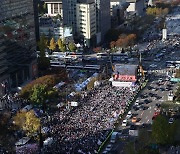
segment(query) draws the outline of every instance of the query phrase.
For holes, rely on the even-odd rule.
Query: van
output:
[[[118,139],[118,132],[113,132],[110,139],[110,143],[115,143]]]

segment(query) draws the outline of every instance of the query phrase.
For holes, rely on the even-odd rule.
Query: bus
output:
[[[74,59],[79,58],[83,58],[83,53],[81,52],[70,52],[67,54],[69,57],[73,57]]]
[[[97,58],[108,58],[108,53],[97,53]]]
[[[170,67],[171,69],[171,67],[176,68],[174,67],[179,68],[180,68],[180,61],[166,61],[166,67]]]

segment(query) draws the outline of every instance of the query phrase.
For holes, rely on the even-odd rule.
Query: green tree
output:
[[[125,147],[125,153],[128,154],[136,154],[135,145],[134,144],[136,143],[132,142],[128,142],[126,146]]]
[[[73,52],[77,49],[74,43],[72,42],[71,41],[68,45],[69,50],[72,52]]]
[[[33,110],[28,111],[30,112],[25,112],[23,111],[19,112],[13,117],[14,123],[14,124],[20,128],[25,131],[28,136],[31,136],[39,130],[40,124],[40,119],[36,117]]]
[[[169,126],[168,119],[165,117],[161,115],[160,115],[158,116],[157,116],[153,123],[152,128],[152,137],[155,141],[157,144],[161,144],[164,145],[168,143],[169,135]]]
[[[63,43],[60,37],[57,42],[57,44],[60,51],[62,47],[63,45]]]
[[[50,61],[49,60],[45,55],[45,50],[47,47],[47,43],[48,41],[44,35],[43,34],[40,38],[40,42],[39,40],[38,45],[40,51],[38,61],[38,66],[40,70],[43,70],[49,67],[50,65]]]
[[[49,49],[53,51],[56,49],[56,43],[53,37],[50,41]]]
[[[48,96],[48,92],[47,87],[46,85],[37,85],[33,87],[32,95],[30,96],[30,100],[35,103],[40,105],[44,105],[46,100],[47,100]]]

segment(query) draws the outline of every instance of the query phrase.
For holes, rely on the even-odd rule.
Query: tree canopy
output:
[[[25,131],[28,136],[31,136],[39,130],[40,124],[40,119],[36,117],[33,110],[29,110],[31,111],[25,112],[24,111],[18,112],[13,118],[15,126],[16,125],[20,128]]]
[[[73,42],[70,42],[68,45],[69,50],[72,52],[74,52],[77,48]]]
[[[56,48],[56,43],[53,37],[50,41],[49,48],[50,50],[54,51]]]
[[[30,100],[35,103],[40,104],[41,104],[41,105],[45,103],[45,102],[48,97],[48,91],[47,93],[48,90],[46,85],[37,85],[33,87],[33,92],[31,96],[30,95]]]
[[[40,51],[38,61],[38,65],[39,69],[43,70],[49,67],[50,65],[50,61],[49,60],[45,55],[45,50],[47,47],[48,40],[47,39],[43,34],[40,38],[40,42],[39,40],[38,45]]]
[[[153,123],[152,128],[152,136],[156,143],[159,144],[164,145],[169,144],[173,144],[175,139],[175,135],[177,127],[177,123],[175,121],[173,124],[169,124],[168,121],[168,120],[165,116],[161,115],[160,115],[158,116],[157,116]]]

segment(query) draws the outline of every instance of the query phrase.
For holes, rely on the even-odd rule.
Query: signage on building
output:
[[[114,75],[114,80],[128,81],[135,81],[136,79],[136,77],[131,75],[120,75],[116,74],[118,75]]]

